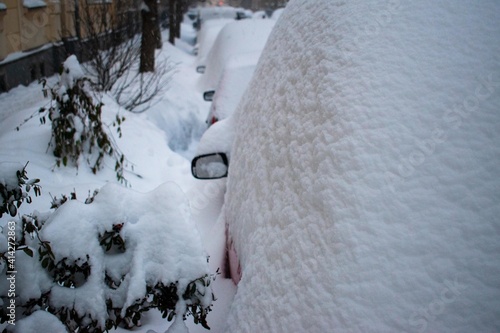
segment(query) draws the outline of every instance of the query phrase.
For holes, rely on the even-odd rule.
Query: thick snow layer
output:
[[[190,282],[209,274],[206,255],[201,245],[201,241],[195,225],[190,218],[189,203],[180,188],[173,183],[166,183],[146,195],[112,184],[106,185],[95,198],[94,203],[86,204],[75,201],[68,202],[59,208],[49,220],[42,230],[41,238],[49,242],[56,256],[55,263],[66,257],[69,262],[88,256],[91,267],[91,274],[83,285],[73,289],[56,286],[52,287],[51,304],[57,307],[75,308],[82,316],[86,312],[103,324],[106,311],[106,300],[110,298],[115,306],[125,309],[146,294],[146,284],[153,286],[160,281],[165,285],[178,282],[177,289],[182,293]],[[107,231],[111,231],[115,225],[122,225],[120,234],[125,242],[126,252],[119,254],[108,254],[99,243],[99,237]],[[105,285],[103,279],[105,271],[120,286],[115,292]],[[205,290],[204,307],[211,304],[211,290]],[[177,313],[183,313],[181,308]]]
[[[197,58],[197,65],[205,65],[206,58],[219,33],[225,25],[231,22],[234,22],[234,19],[214,19],[208,21],[203,24],[197,36],[197,47],[198,51]]]
[[[18,183],[17,172],[23,170],[23,165],[19,163],[4,162],[0,162],[0,184],[4,185],[6,188],[11,189],[18,187]]]
[[[71,89],[75,86],[76,81],[86,76],[85,75],[81,66],[76,56],[72,55],[67,58],[63,64],[63,71],[61,75],[59,86],[60,86],[58,93],[61,98],[67,94],[67,90]]]
[[[154,105],[147,110],[146,114],[147,118],[153,121],[154,125],[163,131],[166,138],[162,140],[168,143],[168,147],[172,150],[185,156],[189,159],[192,157],[194,148],[190,145],[197,143],[206,128],[205,119],[208,112],[209,106],[203,99],[201,95],[194,88],[199,77],[194,68],[194,59],[190,58],[186,59],[186,54],[177,48],[166,42],[163,47],[164,49],[162,53],[169,56],[172,61],[177,64],[173,78],[174,81],[166,92],[161,103]],[[182,176],[190,180],[192,179],[189,173]],[[178,177],[171,178],[177,181]],[[181,43],[177,41],[178,48]],[[165,168],[161,171],[165,173]]]
[[[207,129],[200,140],[199,144],[197,147],[197,155],[201,155],[219,152],[226,153],[230,158],[235,132],[235,125],[233,116],[217,122]]]
[[[207,56],[205,73],[201,76],[198,85],[200,91],[214,90],[219,80],[224,68],[231,58],[247,54],[257,54],[256,62],[261,52],[265,45],[271,31],[275,24],[275,20],[240,20],[225,25],[219,33],[211,49]]]
[[[241,261],[243,275],[228,317],[227,332],[491,332],[500,330],[500,173],[500,2],[492,0],[475,3],[467,1],[374,1],[292,0],[287,6],[270,37],[252,81],[237,112],[239,118],[229,176],[224,212]]]
[[[47,312],[42,310],[38,310],[28,317],[19,320],[13,328],[15,333],[25,333],[29,332],[46,333],[66,333],[67,331],[65,326],[60,322],[58,318],[51,314]]]

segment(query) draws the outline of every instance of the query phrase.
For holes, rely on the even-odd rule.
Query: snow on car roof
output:
[[[268,37],[275,23],[273,20],[242,20],[229,23],[220,31],[207,57],[205,74],[201,76],[198,85],[201,92],[213,89],[219,80],[223,69],[229,59],[239,54],[260,53],[264,47]]]
[[[214,19],[208,21],[204,23],[199,32],[197,38],[198,49],[197,64],[200,65],[204,65],[206,61],[206,57],[214,43],[216,38],[218,34],[225,25],[231,22],[234,22],[234,19]]]
[[[236,112],[238,120],[230,167],[224,213],[242,265],[242,277],[228,317],[228,332],[326,332],[331,330],[361,332],[484,332],[500,330],[500,284],[499,220],[500,212],[500,130],[500,1],[487,0],[476,3],[466,1],[375,1],[291,0],[278,21],[245,95]]]

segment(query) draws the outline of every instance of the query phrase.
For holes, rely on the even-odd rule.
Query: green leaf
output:
[[[49,258],[44,258],[42,261],[42,267],[46,269],[48,267],[49,263]]]
[[[34,253],[33,252],[29,247],[26,247],[22,249],[28,256],[33,257]]]

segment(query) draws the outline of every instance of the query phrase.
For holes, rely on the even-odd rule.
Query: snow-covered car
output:
[[[197,42],[194,48],[194,51],[197,56],[196,62],[197,66],[196,68],[198,72],[203,73],[205,68],[206,58],[218,34],[225,25],[229,23],[234,21],[234,19],[214,19],[206,22],[200,30],[197,35]]]
[[[277,22],[246,92],[233,116],[212,126],[214,133],[229,119],[234,124],[226,194],[221,216],[228,226],[233,272],[238,270],[234,259],[237,252],[241,270],[241,278],[227,321],[227,332],[431,332],[487,332],[500,330],[500,242],[500,179],[499,175],[500,155],[500,1],[490,0],[474,3],[469,1],[427,0],[409,2],[377,1],[291,0]],[[215,146],[213,151],[204,150],[204,154],[215,153],[222,148]]]
[[[250,65],[236,66],[227,66],[224,71],[217,87],[213,94],[211,106],[206,121],[209,126],[220,120],[228,118],[233,114],[251,79],[255,69],[255,63]]]
[[[229,162],[231,157],[231,149],[234,137],[235,123],[235,117],[229,117],[215,123],[206,130],[199,142],[196,155],[191,162],[191,169],[193,177],[200,179],[214,179],[223,178],[227,176]],[[216,169],[212,168],[214,163],[218,163],[218,168]],[[220,165],[225,165],[225,168],[224,168]]]
[[[268,17],[265,11],[261,10],[263,11],[257,11],[253,13],[252,18],[255,19],[267,19]]]
[[[229,6],[208,6],[206,7],[200,7],[193,10],[189,13],[190,17],[195,17],[194,28],[198,29],[202,28],[206,23],[212,20],[225,19],[240,19],[244,18],[248,15],[247,11],[241,8],[237,8]]]
[[[276,21],[270,20],[242,20],[232,22],[225,25],[219,33],[207,56],[205,66],[204,73],[199,80],[198,85],[200,92],[215,91],[225,67],[229,64],[236,64],[247,65],[256,63],[265,45],[271,31]]]
[[[276,20],[280,17],[284,10],[284,8],[277,8],[277,9],[273,11],[271,15],[271,19]]]

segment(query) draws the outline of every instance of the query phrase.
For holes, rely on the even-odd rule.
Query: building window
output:
[[[7,9],[6,5],[4,3],[0,2],[0,11],[5,10]]]

